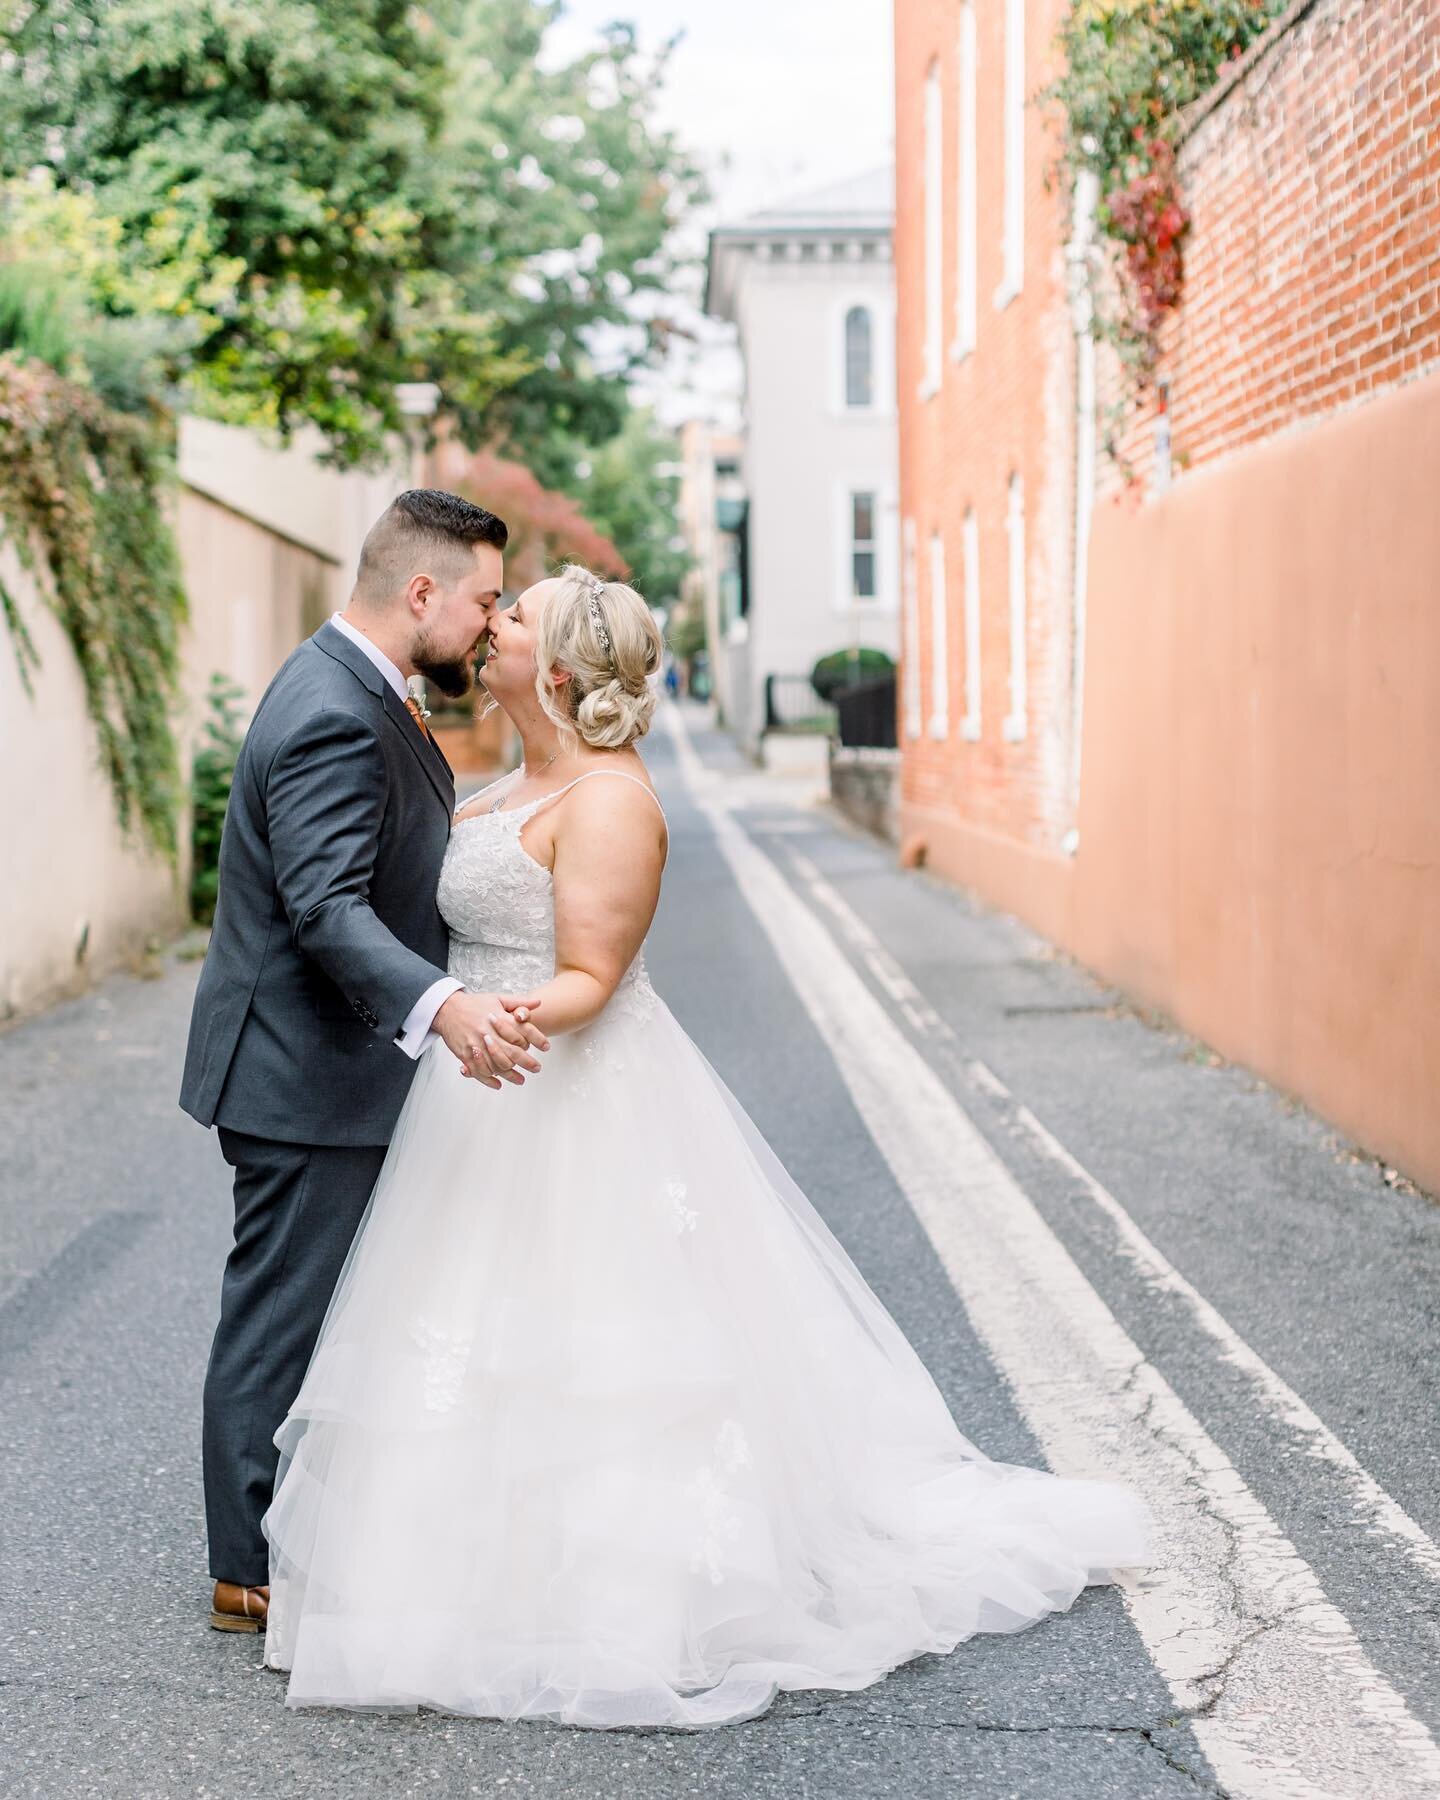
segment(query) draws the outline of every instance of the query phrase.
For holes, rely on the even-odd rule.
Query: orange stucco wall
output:
[[[1102,505],[1092,542],[1078,853],[1068,889],[1037,923],[1128,992],[1156,1004],[1219,1050],[1300,1096],[1366,1146],[1440,1190],[1440,376],[1435,375],[1194,473],[1138,512]]]

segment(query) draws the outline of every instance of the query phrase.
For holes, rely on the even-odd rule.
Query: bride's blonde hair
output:
[[[664,655],[660,630],[639,592],[621,582],[605,582],[585,568],[570,563],[557,575],[559,585],[542,611],[536,638],[537,694],[542,708],[564,737],[573,735],[592,748],[621,749],[647,732],[657,700],[653,681]],[[553,676],[556,669],[569,673],[569,681],[557,685]]]

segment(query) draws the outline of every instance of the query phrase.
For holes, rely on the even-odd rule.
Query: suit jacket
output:
[[[445,974],[448,936],[435,899],[455,801],[452,772],[379,671],[355,645],[328,623],[287,659],[261,701],[239,752],[222,838],[215,923],[193,1007],[179,1104],[199,1121],[267,1138],[318,1145],[387,1144],[416,1066],[393,1042],[424,990]]]

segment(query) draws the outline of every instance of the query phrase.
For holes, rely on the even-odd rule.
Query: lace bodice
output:
[[[523,827],[544,805],[561,797],[574,783],[513,810],[497,810],[503,803],[508,782],[488,809],[465,815],[453,828],[439,878],[436,902],[450,932],[449,972],[472,991],[508,993],[537,987],[553,978],[555,954],[552,873],[536,861],[520,842]],[[642,948],[623,977],[605,1011],[647,1014],[656,1000],[644,964]]]

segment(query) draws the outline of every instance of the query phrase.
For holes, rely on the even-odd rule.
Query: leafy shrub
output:
[[[855,682],[890,672],[896,667],[893,659],[884,651],[872,648],[860,648],[857,653],[847,649],[827,653],[817,661],[811,673],[811,683],[822,700],[831,701],[838,691]]]
[[[41,264],[7,259],[0,263],[0,352],[10,352],[20,359],[32,357],[66,375],[78,359],[83,316],[74,290],[59,274]]]
[[[202,743],[195,757],[192,778],[192,868],[190,892],[191,910],[198,922],[208,923],[213,919],[218,891],[218,871],[220,844],[237,755],[243,735],[240,706],[242,691],[230,678],[215,672],[211,677],[207,700],[207,716]]]

